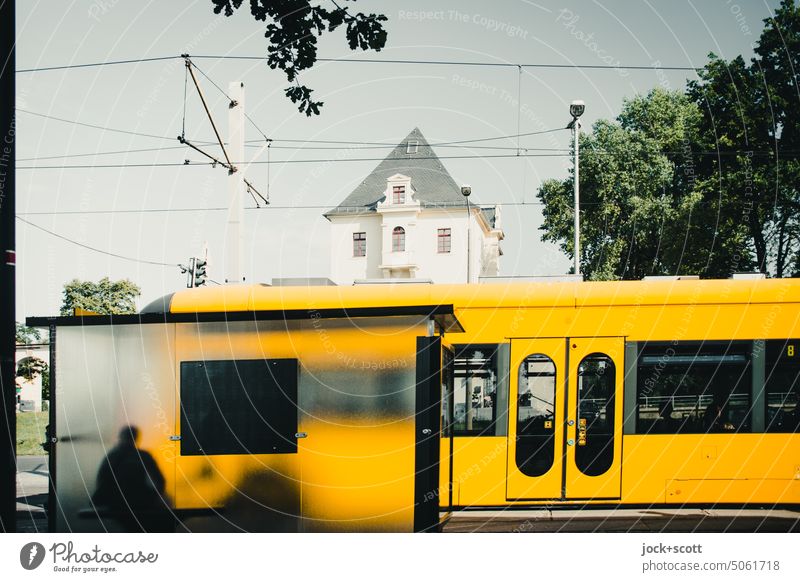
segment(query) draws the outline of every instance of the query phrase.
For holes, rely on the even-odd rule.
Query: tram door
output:
[[[566,416],[566,445],[565,498],[578,500],[607,499],[619,499],[621,490],[621,455],[623,412],[624,338],[568,338],[568,392]]]
[[[564,338],[546,339],[523,339],[511,340],[508,449],[507,468],[507,498],[511,500],[548,500],[562,497],[564,431],[565,371],[566,352]]]
[[[511,341],[507,499],[512,500],[568,500],[615,499],[620,497],[623,364],[624,342],[623,338],[575,338],[523,339]]]

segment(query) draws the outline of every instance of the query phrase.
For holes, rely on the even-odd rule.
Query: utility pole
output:
[[[580,124],[579,119],[583,114],[585,110],[585,103],[581,100],[574,100],[570,105],[570,114],[572,117],[572,121],[567,127],[572,129],[574,145],[574,271],[575,275],[580,275],[580,237],[579,202],[580,198],[579,193],[579,146]]]
[[[466,283],[469,285],[471,277],[470,269],[471,255],[470,249],[471,245],[471,230],[470,226],[471,220],[471,214],[469,201],[469,197],[471,194],[471,186],[465,184],[461,186],[461,192],[464,197],[466,202],[467,218],[467,234],[466,257]]]
[[[225,248],[225,283],[239,283],[244,281],[242,269],[242,238],[244,179],[243,173],[245,118],[244,87],[242,82],[230,82],[228,94],[231,100],[229,107],[229,135],[228,146],[233,167],[233,171],[229,172],[228,182],[229,186],[229,202]]]
[[[574,273],[580,276],[580,228],[579,205],[580,196],[579,191],[579,140],[580,124],[578,118],[575,118],[573,122],[574,160]]]
[[[0,1],[0,133],[0,225],[0,249],[2,253],[2,263],[0,267],[0,395],[2,399],[0,406],[0,531],[13,533],[16,529],[16,416],[15,355],[15,262],[15,98],[15,0]]]

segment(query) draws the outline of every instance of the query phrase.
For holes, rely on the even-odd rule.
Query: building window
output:
[[[357,232],[353,234],[353,257],[366,257],[366,232]]]
[[[393,204],[405,204],[405,185],[400,185],[398,186],[393,186]]]
[[[438,253],[451,253],[451,228],[442,228],[437,230],[437,238],[438,242],[437,245],[437,249]]]
[[[749,342],[679,342],[667,344],[652,343],[640,350],[637,366],[637,434],[695,434],[711,432],[724,433],[750,432],[750,421],[752,370]]]
[[[409,154],[414,154],[418,152],[418,141],[411,141],[407,142],[407,148],[406,153]]]
[[[394,227],[392,235],[392,252],[401,252],[405,251],[405,230],[401,227]]]

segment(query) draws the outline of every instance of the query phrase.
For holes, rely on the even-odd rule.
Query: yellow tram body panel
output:
[[[549,339],[565,343],[571,338],[619,338],[621,342],[719,341],[760,340],[798,336],[800,316],[800,280],[776,280],[684,280],[589,283],[577,282],[465,285],[420,285],[294,288],[247,286],[219,287],[175,293],[171,306],[173,313],[283,309],[317,309],[452,304],[464,332],[448,337],[453,344],[520,344],[526,339]],[[602,482],[595,477],[578,489],[580,495],[551,494],[536,496],[536,485],[521,499],[510,493],[509,483],[516,478],[511,469],[514,439],[507,436],[457,436],[442,443],[441,458],[452,455],[452,504],[460,507],[581,503],[796,503],[800,502],[800,436],[793,434],[698,434],[650,435],[619,433],[614,463],[618,472],[606,480],[618,481],[608,496],[592,494],[592,487]],[[557,447],[562,448],[564,438],[581,436],[576,426],[557,439]],[[357,473],[349,473],[347,481],[369,480]],[[622,414],[622,391],[616,401],[617,414]],[[348,350],[364,339],[354,336]],[[542,476],[556,483],[562,475]],[[447,494],[439,496],[443,506],[448,505]],[[621,354],[617,374],[624,373]],[[441,475],[441,486],[447,487],[447,476]],[[317,470],[327,470],[322,457]],[[508,417],[514,414],[513,398]]]

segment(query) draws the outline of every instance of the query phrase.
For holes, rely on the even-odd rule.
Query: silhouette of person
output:
[[[727,420],[728,406],[727,408],[728,394],[723,391],[715,391],[713,395],[713,399],[704,412],[703,421],[703,427],[705,432],[725,432],[735,430],[735,427]]]
[[[119,522],[129,532],[141,531],[152,532],[172,530],[172,513],[165,495],[164,478],[152,456],[147,451],[137,448],[139,429],[134,426],[126,426],[119,432],[119,441],[102,462],[98,471],[96,489],[92,499],[99,516],[107,516]]]
[[[674,409],[673,404],[671,399],[667,399],[662,405],[659,412],[659,418],[656,422],[654,432],[662,434],[670,434],[678,432],[679,424],[676,420],[671,417]]]

